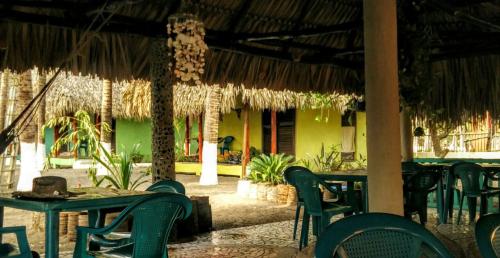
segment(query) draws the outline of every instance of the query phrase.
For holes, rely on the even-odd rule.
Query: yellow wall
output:
[[[359,159],[359,155],[361,154],[365,160],[367,158],[366,139],[366,113],[364,112],[356,112],[356,119],[357,117],[356,124],[356,159]]]
[[[316,121],[315,117],[320,114],[320,110],[297,110],[296,113],[295,155],[297,160],[304,159],[310,159],[320,152],[322,142],[327,150],[332,145],[336,145],[339,149],[342,140],[341,135],[341,117],[340,113],[333,111],[329,112],[328,122],[322,121]]]
[[[239,119],[236,112],[232,112],[223,116],[222,120],[219,125],[219,137],[231,136],[235,137],[235,138],[231,146],[232,150],[242,150],[243,138],[243,115],[242,113]],[[262,118],[261,112],[255,111],[251,111],[249,119],[250,121],[250,146],[253,146],[259,150],[263,149],[262,148]]]

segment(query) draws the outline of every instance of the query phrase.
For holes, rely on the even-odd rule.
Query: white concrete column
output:
[[[401,172],[401,154],[399,108],[398,73],[397,58],[397,29],[396,0],[364,0],[364,34],[365,56],[365,85],[367,124],[367,140],[369,207],[370,212],[382,212],[403,215],[402,177]]]

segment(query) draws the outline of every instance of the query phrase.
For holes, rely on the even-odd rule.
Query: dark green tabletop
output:
[[[95,224],[98,210],[103,208],[122,207],[126,206],[146,195],[153,193],[151,192],[120,190],[109,188],[76,188],[68,190],[77,193],[77,196],[62,200],[47,200],[25,199],[18,199],[6,194],[0,195],[0,227],[3,226],[3,213],[4,207],[9,207],[19,209],[46,213],[45,240],[45,252],[47,258],[57,258],[59,251],[59,213],[62,211],[88,211],[89,217],[89,225]]]

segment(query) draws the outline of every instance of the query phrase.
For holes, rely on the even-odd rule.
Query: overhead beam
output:
[[[333,25],[331,26],[324,26],[306,29],[300,30],[289,31],[285,31],[269,33],[259,33],[251,34],[247,33],[237,34],[232,34],[231,36],[233,40],[244,41],[254,41],[273,40],[277,39],[282,40],[286,40],[296,38],[311,37],[331,34],[344,32],[362,28],[362,24],[361,20],[356,22],[351,22]],[[224,36],[225,33],[221,33],[220,36]]]
[[[430,0],[425,2],[429,5],[433,7],[450,15],[474,25],[481,28],[487,28],[495,31],[500,32],[500,25],[469,14],[446,3],[442,1],[438,0]]]

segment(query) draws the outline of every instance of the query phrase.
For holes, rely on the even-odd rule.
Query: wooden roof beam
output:
[[[228,40],[241,41],[239,42],[250,41],[279,40],[286,40],[295,38],[299,38],[319,36],[324,35],[344,32],[363,28],[361,20],[356,22],[351,22],[333,25],[331,26],[323,26],[319,27],[300,30],[291,31],[287,31],[267,33],[240,33],[230,34],[225,32],[215,31],[210,32],[216,37],[223,38]]]

